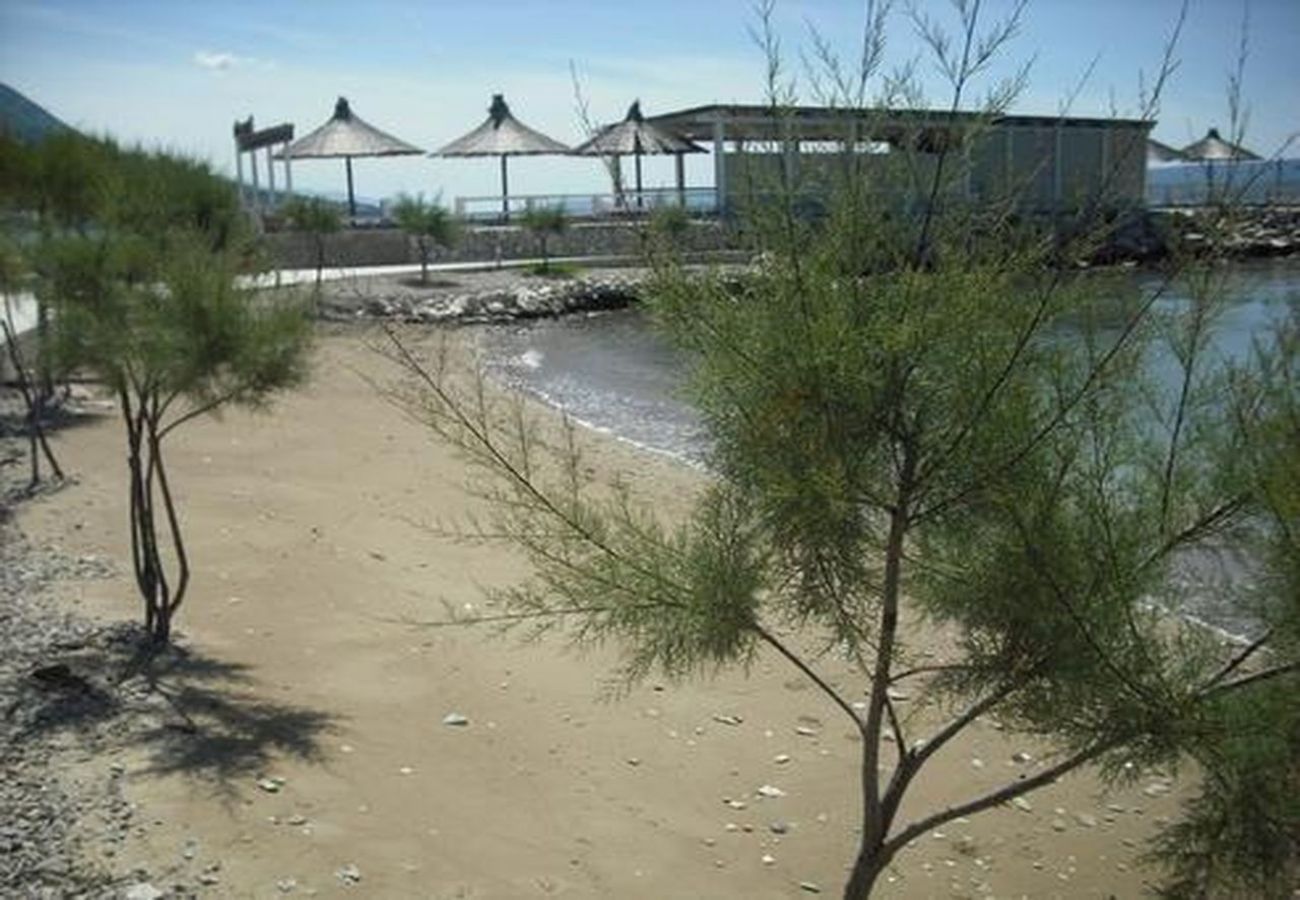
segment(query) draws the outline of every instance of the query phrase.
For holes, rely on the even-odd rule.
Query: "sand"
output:
[[[225,703],[224,727],[192,712],[201,726],[181,767],[146,744],[116,748],[90,765],[123,764],[127,791],[145,825],[111,863],[124,873],[143,863],[161,887],[207,874],[204,897],[335,896],[465,898],[769,898],[807,896],[802,881],[838,896],[854,844],[858,747],[849,722],[782,660],[762,656],[752,670],[679,686],[650,682],[611,702],[602,691],[618,660],[616,648],[573,654],[558,635],[527,645],[474,628],[427,628],[410,622],[444,617],[444,602],[466,610],[482,606],[482,586],[513,584],[528,572],[509,548],[462,544],[431,534],[419,522],[462,518],[482,507],[466,492],[464,462],[378,395],[370,382],[393,373],[359,330],[322,331],[312,382],[264,414],[229,412],[220,420],[200,420],[174,434],[169,458],[193,555],[195,583],[177,622],[198,665],[189,682]],[[901,855],[878,893],[883,897],[1131,897],[1143,888],[1133,860],[1158,819],[1176,812],[1176,793],[1152,797],[1140,789],[1105,797],[1086,772],[1030,796],[1031,811],[1007,807],[946,826]],[[58,450],[79,484],[20,509],[20,526],[37,540],[118,560],[121,576],[72,586],[67,602],[88,616],[120,620],[137,614],[129,570],[121,426],[110,412],[101,421],[57,435]],[[1040,748],[983,722],[935,759],[913,792],[906,814],[960,799],[1039,765]],[[593,478],[621,472],[668,516],[684,508],[703,475],[607,437],[586,434]],[[838,684],[853,685],[849,669],[828,660],[821,670]],[[778,786],[784,797],[756,797],[762,785]],[[442,724],[454,712],[469,724]]]

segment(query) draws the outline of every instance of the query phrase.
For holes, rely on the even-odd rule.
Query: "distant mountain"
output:
[[[19,140],[32,143],[39,142],[52,133],[70,130],[70,127],[39,105],[6,84],[0,83],[0,131],[16,136]]]

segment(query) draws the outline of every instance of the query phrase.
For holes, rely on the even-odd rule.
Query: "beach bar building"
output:
[[[764,105],[712,104],[656,115],[646,121],[690,140],[711,146],[716,209],[724,213],[774,178],[795,176],[801,190],[812,194],[833,184],[834,168],[850,157],[869,174],[871,166],[888,166],[890,154],[908,148],[913,176],[957,153],[966,164],[948,168],[961,176],[942,179],[947,193],[976,204],[1011,197],[1022,212],[1058,213],[1095,202],[1118,209],[1138,207],[1144,203],[1148,135],[1155,122],[1145,120],[1008,115],[922,110],[881,111],[807,106],[776,108]],[[906,204],[908,196],[894,198]]]

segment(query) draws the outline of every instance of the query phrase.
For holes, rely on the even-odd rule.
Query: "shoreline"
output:
[[[227,720],[191,707],[199,731],[188,735],[160,719],[136,741],[87,752],[92,766],[120,765],[122,788],[139,821],[106,863],[122,884],[143,866],[159,889],[181,884],[198,896],[355,896],[790,897],[805,880],[837,894],[853,838],[855,746],[847,723],[779,661],[761,656],[748,678],[738,671],[680,685],[647,683],[614,704],[601,701],[601,684],[618,661],[608,647],[577,658],[553,638],[526,645],[460,629],[424,629],[408,623],[439,616],[440,601],[481,606],[480,584],[512,584],[527,572],[511,551],[437,540],[412,523],[462,517],[482,508],[465,493],[461,462],[379,398],[361,376],[384,377],[365,330],[322,325],[314,381],[261,417],[238,412],[179,431],[172,464],[195,554],[195,592],[178,618],[190,659],[202,661],[208,675],[178,677],[178,685],[225,705]],[[1173,814],[1179,791],[1160,776],[1104,797],[1090,774],[1029,795],[1030,809],[1002,808],[944,830],[900,855],[879,896],[908,898],[975,890],[1036,897],[1130,895],[1144,882],[1133,861],[1155,818]],[[117,422],[109,417],[56,435],[57,446],[80,483],[22,506],[14,518],[32,540],[119,561],[113,577],[67,583],[57,605],[98,624],[129,619],[135,612],[125,561]],[[1041,765],[1041,749],[1026,739],[1009,740],[992,719],[934,758],[933,778],[919,786],[908,813]],[[593,479],[620,472],[667,514],[684,509],[701,475],[586,429],[579,434]],[[828,659],[828,677],[851,680],[851,670]],[[754,797],[761,784],[780,785],[783,798]],[[294,723],[300,741],[286,742],[275,724]],[[470,720],[465,727],[440,724],[452,712]]]

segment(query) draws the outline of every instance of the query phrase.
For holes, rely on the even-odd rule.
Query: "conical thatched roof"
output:
[[[604,128],[592,138],[574,150],[575,155],[606,156],[648,154],[702,153],[707,151],[702,147],[685,138],[667,131],[654,124],[644,121],[638,101],[634,101],[624,120]]]
[[[1183,148],[1180,152],[1185,159],[1194,161],[1213,160],[1258,160],[1262,157],[1240,146],[1223,139],[1216,128],[1210,128],[1205,137]]]
[[[1147,162],[1163,163],[1168,162],[1182,162],[1186,159],[1181,151],[1154,139],[1147,139]]]
[[[568,154],[571,148],[522,124],[511,113],[501,94],[494,94],[488,119],[474,130],[442,147],[430,156],[451,157],[525,155]]]
[[[310,158],[365,157],[420,154],[423,150],[376,128],[353,114],[346,99],[341,97],[337,100],[333,117],[320,127],[290,145],[279,157]]]

